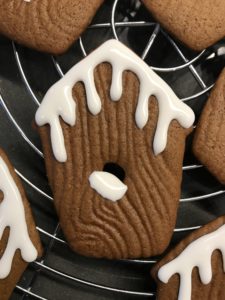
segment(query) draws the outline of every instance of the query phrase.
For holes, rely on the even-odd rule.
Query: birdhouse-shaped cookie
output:
[[[58,82],[51,87],[45,96],[36,114],[36,120],[42,141],[48,177],[54,194],[55,205],[63,231],[72,249],[82,254],[95,257],[124,258],[145,257],[158,254],[165,250],[170,240],[174,228],[179,200],[185,139],[194,120],[194,115],[191,109],[179,100],[167,84],[159,77],[133,52],[116,40],[109,40],[76,65]]]

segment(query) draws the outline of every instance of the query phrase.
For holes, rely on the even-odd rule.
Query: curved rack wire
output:
[[[159,34],[163,35],[175,50],[182,62],[180,65],[164,68],[155,66],[151,66],[153,70],[163,73],[173,73],[182,70],[189,70],[195,79],[202,91],[188,96],[180,100],[187,102],[205,94],[212,88],[213,84],[207,86],[194,65],[203,60],[206,54],[206,49],[192,58],[188,59],[174,40],[162,29],[158,23],[146,21],[127,21],[125,18],[124,21],[116,21],[116,13],[119,0],[114,0],[112,5],[111,18],[110,22],[100,23],[90,25],[89,30],[106,29],[110,29],[115,39],[120,39],[118,32],[119,28],[135,27],[154,28],[149,38],[145,48],[142,52],[141,57],[144,61],[149,54]],[[54,274],[70,281],[94,288],[115,293],[118,293],[140,297],[145,296],[150,297],[154,297],[155,291],[143,292],[118,288],[96,283],[80,278],[72,276],[60,270],[53,268],[45,262],[45,256],[41,262],[36,261],[33,264],[37,269]],[[16,63],[20,74],[27,91],[30,98],[36,106],[40,105],[40,101],[33,90],[31,85],[28,79],[21,60],[19,50],[16,44],[12,41],[12,47]],[[1,94],[0,95],[0,102],[1,106],[11,122],[18,132],[22,139],[39,155],[42,160],[43,154],[22,129],[9,109]],[[42,228],[37,226],[37,229],[41,234],[50,238],[50,242],[47,247],[46,252],[50,251],[53,243],[59,243],[66,246],[66,242],[64,239],[57,237],[59,227],[58,223],[53,233],[48,232]],[[180,202],[187,203],[212,198],[225,193],[225,190],[218,190],[218,191],[196,196],[180,199]],[[18,170],[16,172],[22,180],[38,193],[49,201],[53,200],[52,196],[47,193],[33,183]],[[33,280],[27,288],[18,285],[16,289],[22,293],[22,297],[28,295],[34,298],[44,300],[50,300],[32,291]],[[62,68],[56,57],[51,56],[52,63],[60,78],[64,75]],[[154,264],[156,260],[147,259],[143,260],[139,259],[125,260],[133,264]],[[175,234],[181,232],[188,232],[199,228],[201,224],[194,226],[174,229]],[[197,164],[183,166],[183,172],[187,172],[191,170],[195,170],[203,167]],[[80,37],[79,42],[81,52],[85,58],[87,54],[84,39]]]

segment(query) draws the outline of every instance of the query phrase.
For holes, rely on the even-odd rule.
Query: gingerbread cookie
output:
[[[197,230],[192,233],[182,241],[170,252],[152,269],[152,274],[157,283],[157,300],[164,300],[221,300],[225,299],[224,287],[225,279],[225,217],[223,216]]]
[[[12,292],[28,264],[28,263],[33,261],[42,254],[42,248],[38,233],[37,232],[29,204],[21,183],[7,157],[4,152],[0,148],[0,190],[2,191],[1,195],[0,212],[0,300],[8,300]]]
[[[225,184],[225,155],[224,157],[225,149],[225,69],[224,69],[218,79],[201,114],[200,119],[197,125],[196,131],[193,142],[193,151],[196,156],[209,170],[221,183]]]
[[[218,0],[213,1],[209,0],[197,0],[199,1],[191,0],[141,0],[155,18],[157,20],[172,34],[178,39],[189,47],[196,51],[200,51],[212,45],[225,36],[225,26],[224,21],[225,9],[225,5],[224,1]]]
[[[69,243],[74,250],[84,255],[110,258],[145,257],[161,253],[167,247],[174,228],[179,200],[183,157],[186,137],[194,120],[194,113],[188,106],[179,100],[167,84],[157,75],[135,54],[121,43],[115,40],[109,40],[76,65],[59,81],[51,87],[45,96],[36,114],[36,120],[42,141],[48,177],[53,191],[55,204],[64,233]],[[151,94],[156,96],[150,99]]]
[[[90,23],[96,12],[104,0],[93,0],[89,1],[83,0],[78,0],[74,1],[70,0],[48,0],[44,1],[38,0],[32,0],[28,1],[22,0],[0,0],[0,32],[13,40],[26,46],[37,50],[55,54],[60,54],[66,51],[72,44],[82,33]]]

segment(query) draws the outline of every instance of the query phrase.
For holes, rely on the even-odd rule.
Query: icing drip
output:
[[[148,101],[150,96],[153,95],[157,97],[159,109],[159,114],[158,121],[153,143],[153,148],[155,155],[159,154],[165,149],[167,141],[167,132],[171,121],[175,119],[185,128],[189,128],[194,123],[194,113],[187,105],[180,101],[169,86],[140,58],[132,51],[117,40],[109,40],[97,49],[67,72],[65,76],[51,87],[45,96],[36,114],[36,123],[40,126],[46,124],[50,124],[51,130],[51,138],[53,151],[55,156],[58,161],[65,162],[67,158],[62,130],[59,120],[59,115],[66,122],[72,126],[75,124],[76,114],[75,108],[76,106],[72,94],[72,88],[77,82],[82,81],[85,85],[88,109],[93,115],[97,115],[101,110],[101,101],[97,92],[94,81],[94,70],[96,66],[103,62],[111,63],[113,72],[110,93],[112,101],[118,101],[122,95],[122,77],[123,71],[128,70],[132,71],[138,76],[140,83],[140,89],[138,102],[135,117],[136,124],[141,129],[145,126],[148,120]]]
[[[102,171],[94,171],[89,177],[90,186],[94,189],[103,197],[107,199],[115,202],[122,198],[125,194],[127,190],[127,185],[126,185],[119,179],[114,175],[110,173]]]
[[[4,198],[0,206],[0,240],[6,227],[9,227],[10,231],[7,245],[5,250],[0,260],[0,279],[6,278],[9,274],[11,270],[12,262],[14,256],[17,249],[20,249],[22,258],[27,262],[33,262],[37,257],[37,251],[31,241],[28,233],[23,204],[20,193],[9,171],[7,166],[2,158],[0,156],[0,189],[4,194]]]
[[[177,273],[180,275],[180,284],[178,300],[191,300],[192,286],[192,271],[194,267],[198,267],[200,278],[203,284],[207,284],[211,282],[212,278],[212,274],[211,257],[214,250],[220,250],[222,254],[224,271],[225,273],[225,225],[220,227],[220,228],[213,232],[205,235],[194,241],[189,245],[185,248],[183,252],[173,260],[166,264],[160,268],[158,273],[158,277],[162,282],[167,283],[172,276]]]

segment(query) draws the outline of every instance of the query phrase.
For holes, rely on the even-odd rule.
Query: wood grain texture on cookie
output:
[[[191,0],[141,0],[155,18],[157,20],[161,23],[163,27],[186,45],[194,50],[200,51],[212,45],[225,36],[225,26],[224,21],[225,9],[225,5],[224,1],[218,0],[213,1],[211,0],[197,0],[199,1]]]
[[[222,183],[225,184],[225,69],[224,69],[218,79],[209,97],[201,114],[199,122],[198,122],[193,142],[193,151],[195,155],[200,161],[204,165],[208,168],[211,173]]]
[[[31,241],[36,249],[38,253],[39,258],[42,254],[42,248],[39,236],[37,232],[30,207],[26,196],[20,180],[16,174],[13,167],[5,154],[1,148],[0,151],[0,156],[6,164],[9,171],[18,189],[22,199],[24,208],[28,232]],[[13,258],[11,270],[8,276],[4,279],[0,279],[0,300],[8,300],[10,297],[12,292],[26,268],[28,263],[23,260],[20,250],[17,250]],[[0,241],[0,261],[6,250],[8,242],[9,242],[10,228],[6,228],[3,233],[3,235]],[[5,201],[3,193],[1,193],[0,196],[1,204]],[[1,177],[0,179],[0,186],[1,184]]]
[[[225,298],[224,288],[225,276],[222,257],[220,250],[216,250],[212,253],[212,257],[210,257],[208,262],[203,265],[202,264],[197,256],[195,257],[196,252],[194,250],[191,254],[195,259],[195,263],[200,265],[203,271],[204,267],[205,269],[202,274],[203,276],[207,269],[211,267],[212,269],[212,277],[211,281],[207,284],[203,284],[200,277],[199,272],[199,268],[195,267],[193,270],[191,278],[191,298],[187,297],[182,298],[178,298],[181,277],[178,274],[172,275],[167,284],[160,281],[158,277],[159,271],[161,267],[166,266],[167,263],[171,262],[182,254],[185,249],[190,245],[191,245],[199,239],[208,235],[206,234],[213,234],[219,230],[224,226],[225,222],[225,217],[223,216],[213,221],[192,233],[182,241],[172,250],[160,261],[155,265],[151,271],[153,277],[157,283],[157,299],[162,300],[175,300],[179,299],[192,300],[224,300]],[[188,263],[184,262],[183,268],[184,272],[189,268]],[[202,257],[208,249],[204,244],[202,250]],[[225,240],[223,235],[220,237],[221,241]]]
[[[103,0],[93,0],[89,1],[83,0],[33,0],[29,1],[19,0],[0,0],[0,32],[10,38],[28,47],[34,48],[34,49],[54,54],[60,54],[66,51],[72,44],[82,33],[87,28],[99,7],[103,2]]]
[[[124,71],[122,84],[123,91],[121,99],[117,101],[110,101],[110,88],[112,76],[112,69],[109,63],[101,63],[96,68],[94,74],[95,84],[102,103],[102,111],[95,116],[88,111],[84,85],[80,82],[73,87],[73,97],[76,102],[76,126],[70,126],[61,120],[67,155],[67,160],[63,163],[58,162],[53,155],[49,126],[38,127],[42,141],[47,172],[51,187],[53,191],[55,204],[62,228],[71,247],[76,251],[84,255],[110,258],[145,257],[158,254],[164,251],[170,240],[176,221],[177,208],[179,203],[183,156],[186,137],[190,130],[183,129],[176,121],[172,121],[169,129],[166,149],[160,154],[155,157],[152,147],[158,116],[158,106],[154,96],[148,104],[149,120],[146,125],[141,131],[136,125],[134,119],[139,92],[139,80],[131,71]],[[124,183],[129,189],[120,201],[113,202],[105,199],[89,186],[89,176],[96,170],[100,171],[104,169],[105,164],[110,162],[115,163],[124,169],[125,173]]]

